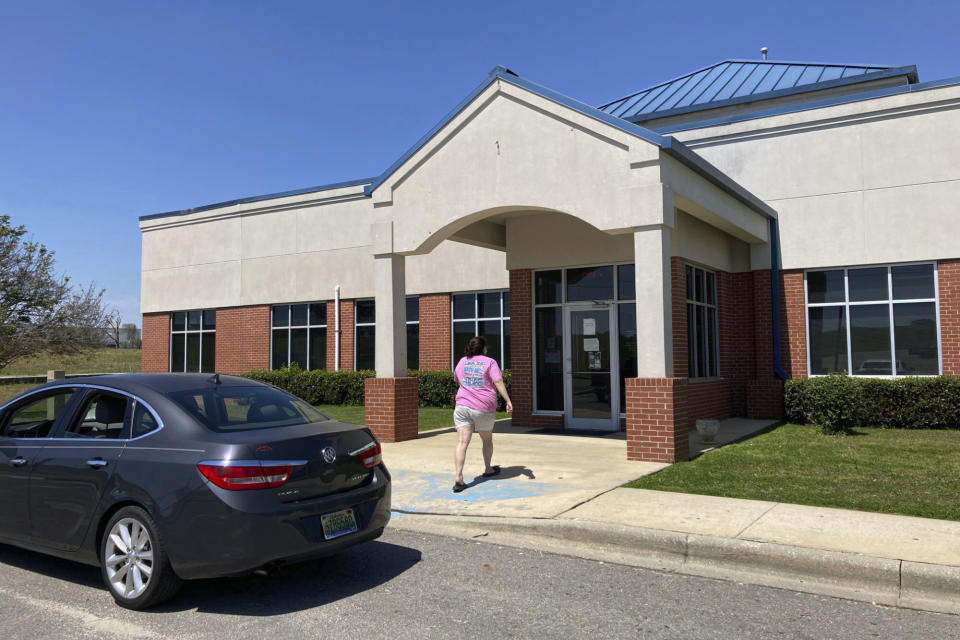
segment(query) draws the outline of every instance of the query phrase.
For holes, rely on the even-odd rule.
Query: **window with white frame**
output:
[[[406,324],[407,346],[407,368],[413,370],[419,369],[419,296],[406,296]]]
[[[563,313],[565,303],[589,302],[608,303],[616,306],[615,320],[617,328],[619,384],[621,414],[625,405],[625,379],[637,376],[638,368],[637,351],[637,326],[634,264],[620,264],[535,271],[533,277],[534,300],[534,409],[539,412],[558,412],[564,409],[564,379],[563,366],[564,326]]]
[[[326,369],[327,324],[326,317],[326,302],[276,305],[271,308],[271,365],[274,370],[294,364],[305,370]]]
[[[690,265],[685,265],[686,281],[687,324],[688,332],[688,374],[690,378],[711,377],[718,377],[718,338],[716,276],[713,272]]]
[[[808,375],[819,375],[838,372],[867,376],[938,375],[941,368],[936,264],[922,263],[806,271],[805,277],[808,357]]]
[[[214,372],[215,366],[216,331],[216,310],[196,310],[171,313],[170,372]]]
[[[366,300],[356,300],[354,307],[355,316],[354,337],[354,370],[375,370],[375,345],[376,341],[375,322],[375,299]]]
[[[455,366],[464,353],[464,349],[472,336],[481,336],[486,339],[488,356],[496,360],[502,369],[508,369],[510,365],[510,295],[509,290],[462,293],[456,293],[451,296],[452,312],[452,366]]]

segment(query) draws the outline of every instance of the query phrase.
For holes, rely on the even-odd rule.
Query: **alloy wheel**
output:
[[[104,567],[109,584],[116,594],[126,599],[134,599],[142,595],[149,585],[154,569],[153,541],[147,528],[138,520],[127,517],[116,522],[107,537],[104,552]]]

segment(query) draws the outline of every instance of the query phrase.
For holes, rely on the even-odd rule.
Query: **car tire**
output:
[[[156,524],[144,509],[134,506],[120,508],[112,517],[103,531],[99,546],[101,574],[105,585],[119,606],[131,609],[145,609],[167,600],[173,596],[182,585],[182,581],[172,569]]]

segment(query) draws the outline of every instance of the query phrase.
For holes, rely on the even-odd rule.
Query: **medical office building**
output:
[[[783,379],[838,372],[874,376],[960,374],[960,79],[919,83],[915,67],[728,60],[593,108],[498,67],[419,142],[377,177],[142,217],[143,370],[245,372],[297,363],[304,369],[374,369],[378,377],[367,381],[367,424],[384,440],[416,437],[417,384],[406,369],[451,369],[470,335],[487,336],[491,355],[511,370],[515,424],[555,429],[626,430],[628,458],[663,461],[687,459],[687,433],[697,418],[780,417]]]

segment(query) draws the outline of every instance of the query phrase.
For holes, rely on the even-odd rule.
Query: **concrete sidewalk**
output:
[[[960,614],[960,523],[855,511],[621,488],[621,484],[664,468],[664,464],[626,461],[623,433],[595,436],[552,433],[513,427],[502,420],[495,435],[494,463],[501,465],[502,473],[492,478],[474,477],[483,470],[479,438],[470,444],[464,476],[469,488],[457,495],[451,492],[453,455],[457,435],[451,428],[422,435],[419,440],[383,445],[385,461],[394,476],[392,528],[466,538],[660,570],[766,585],[903,607]],[[767,427],[767,423],[739,420],[721,429],[728,441]],[[692,453],[711,448],[693,441]]]

